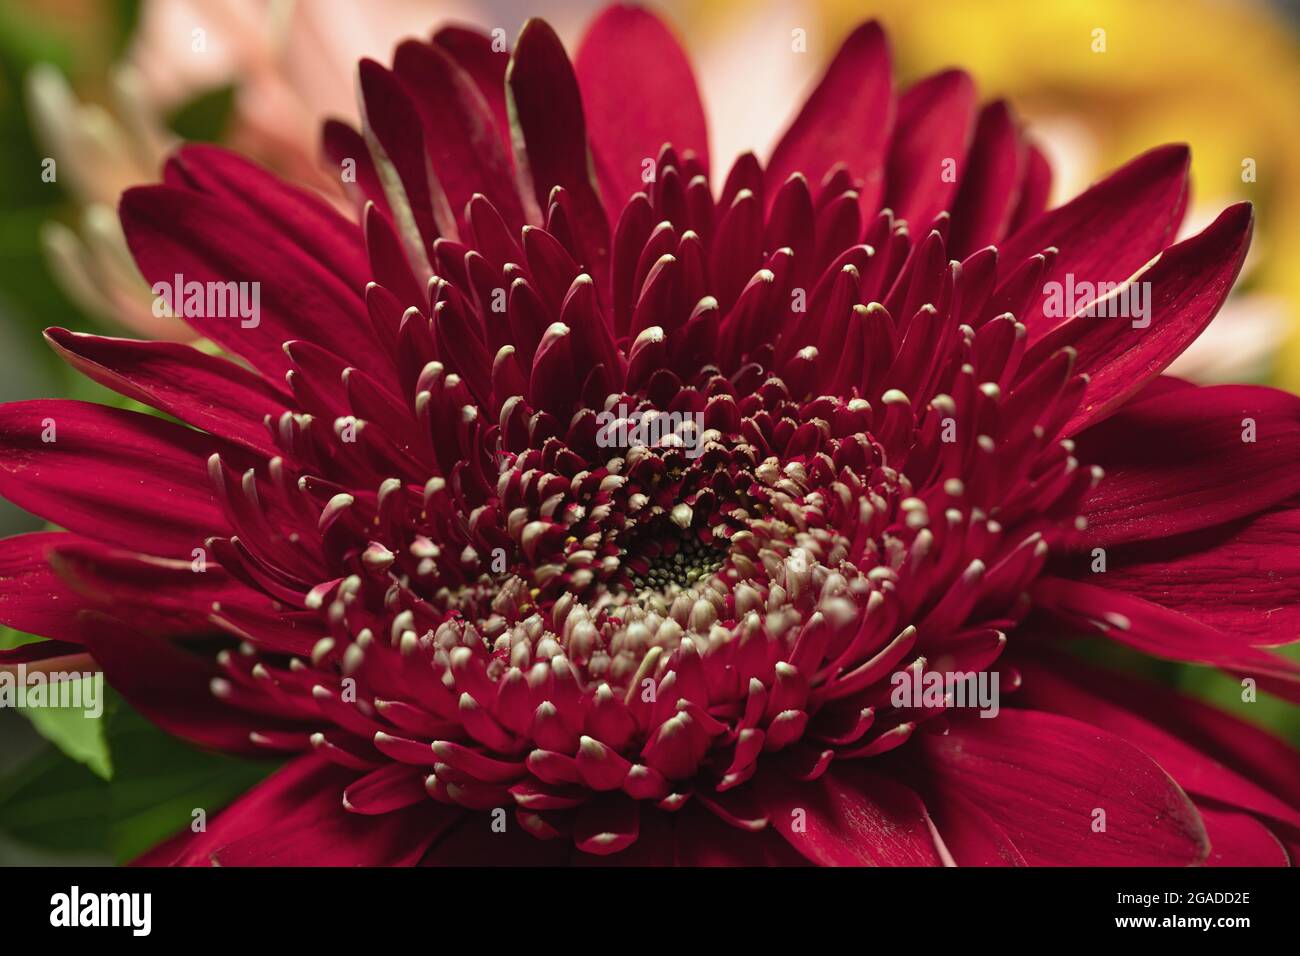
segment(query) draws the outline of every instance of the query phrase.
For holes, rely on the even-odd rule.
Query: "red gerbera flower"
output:
[[[966,74],[943,72],[895,96],[885,38],[874,23],[854,31],[765,165],[749,154],[717,173],[689,65],[668,31],[645,11],[614,7],[598,17],[572,64],[548,25],[530,20],[507,61],[486,36],[459,29],[398,46],[392,67],[360,64],[363,132],[330,123],[324,147],[358,194],[360,224],[222,149],[189,146],[168,163],[164,184],[129,191],[120,216],[137,264],[196,328],[248,366],[184,346],[49,331],[52,347],[87,375],[184,423],[72,401],[25,401],[0,408],[0,493],[68,530],[21,536],[0,544],[0,618],[54,641],[8,654],[8,661],[88,652],[129,702],[165,729],[209,747],[295,756],[196,835],[188,832],[145,858],[149,863],[431,863],[608,860],[641,863],[1113,864],[1282,863],[1300,842],[1300,789],[1293,752],[1260,731],[1171,693],[1079,665],[1057,647],[1082,625],[1147,654],[1217,666],[1295,700],[1298,668],[1264,648],[1297,638],[1300,399],[1262,387],[1197,387],[1159,374],[1215,316],[1246,255],[1252,212],[1234,205],[1199,235],[1173,245],[1187,191],[1187,150],[1173,145],[1144,154],[1069,204],[1044,212],[1050,170],[1001,102],[979,108]],[[1008,698],[979,712],[956,694],[997,674]],[[211,303],[252,283],[259,309],[233,317]],[[1148,295],[1145,325],[1107,309]],[[1058,318],[1052,298],[1065,288],[1083,298]],[[208,294],[186,309],[187,282]]]

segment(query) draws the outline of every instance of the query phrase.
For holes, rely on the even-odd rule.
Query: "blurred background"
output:
[[[1300,391],[1300,2],[1253,0],[664,0],[646,3],[672,22],[693,60],[711,123],[711,152],[723,162],[748,148],[764,156],[843,36],[863,18],[882,19],[892,43],[900,86],[941,67],[962,66],[974,75],[984,100],[1006,96],[1053,164],[1055,204],[1147,147],[1177,140],[1192,145],[1194,189],[1184,232],[1197,231],[1225,205],[1244,198],[1256,204],[1257,234],[1242,278],[1219,318],[1174,371],[1200,381],[1253,381]],[[0,401],[67,395],[123,405],[127,402],[69,372],[44,345],[39,331],[48,326],[143,337],[186,337],[185,327],[152,317],[147,291],[126,254],[113,209],[123,188],[155,179],[166,152],[181,138],[226,143],[335,199],[334,184],[319,171],[317,129],[326,116],[354,119],[353,66],[361,55],[386,60],[398,40],[455,21],[503,29],[512,40],[526,16],[545,16],[573,49],[600,1],[571,0],[0,0]],[[124,860],[188,819],[188,807],[220,805],[265,769],[211,758],[163,738],[117,702],[95,727],[73,714],[48,713],[32,726],[19,711],[0,710],[0,863]],[[1243,705],[1237,683],[1194,668],[1147,661],[1148,672],[1300,742],[1296,711],[1269,699]],[[39,521],[0,500],[0,536],[38,528]],[[805,30],[807,52],[791,51],[792,30]],[[0,628],[0,647],[29,639]],[[140,773],[113,772],[132,762]]]

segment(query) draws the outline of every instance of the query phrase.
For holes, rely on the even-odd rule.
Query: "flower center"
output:
[[[671,225],[680,208],[653,189],[646,200],[663,221],[621,252],[610,303],[553,236],[525,229],[523,259],[494,264],[513,280],[510,321],[475,326],[474,299],[441,277],[430,282],[431,319],[417,306],[401,314],[403,388],[415,396],[411,409],[381,410],[337,441],[307,413],[281,418],[280,440],[331,480],[302,477],[299,487],[320,501],[321,576],[305,602],[330,635],[279,676],[284,687],[307,688],[333,729],[317,736],[346,756],[389,747],[416,761],[430,742],[439,758],[428,788],[436,798],[478,807],[534,801],[559,809],[582,787],[661,801],[697,786],[722,790],[741,785],[772,753],[809,780],[831,761],[885,753],[944,710],[891,703],[891,674],[988,670],[1029,605],[1024,594],[1095,479],[1057,435],[1079,397],[1068,352],[1041,367],[1021,393],[1003,394],[1023,354],[1024,329],[1008,314],[993,314],[988,256],[971,265],[969,289],[937,230],[909,257],[907,229],[883,211],[862,243],[823,263],[800,263],[787,242],[749,249],[734,228],[721,237]],[[762,216],[760,200],[745,188],[724,202],[735,216]],[[828,176],[823,188],[858,209],[844,177]],[[813,283],[805,311],[790,311],[794,282]],[[465,278],[461,259],[448,258],[439,271]],[[288,595],[291,583],[248,568]],[[657,183],[671,182],[669,153]],[[732,245],[749,258],[729,263]]]
[[[630,564],[628,587],[643,599],[653,592],[668,602],[685,591],[703,584],[723,567],[727,555],[725,551],[691,537],[676,536],[670,534],[654,542],[645,542],[637,551],[643,560]],[[639,570],[644,565],[645,571]]]

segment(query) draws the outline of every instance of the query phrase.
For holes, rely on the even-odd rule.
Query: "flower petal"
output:
[[[54,573],[47,559],[48,549],[62,541],[73,540],[75,536],[62,532],[38,532],[0,539],[0,623],[23,632],[75,644],[80,644],[80,630],[75,621],[76,613],[87,605],[85,600],[74,592]]]
[[[962,173],[960,188],[952,207],[952,224],[947,247],[949,257],[960,259],[989,244],[999,242],[1007,232],[1020,193],[1026,161],[1026,148],[1015,120],[1005,101],[996,101],[987,105],[980,113],[969,155]]]
[[[1300,784],[1292,770],[1296,758],[1292,748],[1262,730],[1238,720],[1202,702],[1149,682],[1134,679],[1111,670],[1102,670],[1060,654],[1046,653],[1029,658],[1021,656],[1013,662],[1024,678],[1015,696],[1016,705],[1044,710],[1086,721],[1130,742],[1156,760],[1190,795],[1246,810],[1294,826],[1300,823]],[[1267,768],[1263,774],[1247,757],[1257,752]],[[1290,780],[1290,786],[1278,787],[1279,778]]]
[[[679,156],[692,150],[707,173],[709,163],[706,121],[691,66],[675,37],[656,15],[636,6],[610,5],[591,23],[575,57],[574,66],[580,88],[602,194],[609,209],[620,209],[633,194],[646,188],[642,178],[645,160],[655,161],[664,143],[672,144]]]
[[[199,332],[247,359],[255,368],[278,382],[288,366],[280,344],[294,338],[310,339],[350,359],[356,366],[382,374],[389,364],[371,337],[363,300],[364,288],[350,288],[326,266],[284,234],[268,227],[216,197],[168,186],[143,186],[127,190],[121,198],[121,220],[131,252],[148,283],[173,288],[177,275],[185,283],[257,283],[258,308],[254,316],[185,315],[186,321]]]
[[[1027,146],[1026,167],[1019,200],[1010,225],[1010,234],[1019,231],[1027,223],[1038,217],[1045,209],[1051,189],[1052,173],[1050,165],[1041,150],[1032,144]]]
[[[509,58],[509,49],[494,50],[494,39],[487,34],[471,28],[452,25],[441,28],[433,35],[432,42],[455,61],[460,68],[471,78],[491,109],[499,136],[508,151],[510,146],[510,132],[505,93],[505,74]]]
[[[1285,507],[1230,524],[1171,539],[1160,539],[1109,550],[1105,583],[1111,588],[1141,596],[1161,606],[1168,607],[1251,644],[1272,646],[1300,640],[1300,507]]]
[[[218,439],[151,416],[81,402],[62,400],[33,400],[0,406],[0,495],[69,530],[134,551],[189,560],[206,538],[229,528],[208,483],[206,460],[214,451],[226,455],[235,451]]]
[[[1041,215],[999,245],[999,265],[1006,274],[1050,246],[1059,250],[1042,282],[1063,281],[1068,272],[1079,282],[1122,282],[1173,241],[1185,207],[1190,153],[1185,145],[1167,145],[1144,153],[1066,204]],[[1043,316],[1041,302],[1017,318],[1026,325],[1031,343],[1058,323]]]
[[[169,159],[165,172],[166,182],[219,198],[231,207],[292,239],[294,243],[332,271],[348,287],[361,290],[370,279],[361,230],[315,195],[285,181],[260,166],[232,151],[208,144],[185,144]]]
[[[1197,805],[1211,842],[1211,851],[1205,862],[1205,866],[1266,866],[1285,867],[1291,863],[1288,853],[1276,836],[1251,814]]]
[[[1125,740],[1076,720],[1038,711],[1003,709],[997,718],[953,721],[947,734],[918,735],[925,768],[943,787],[955,789],[986,812],[1005,832],[1030,865],[1184,865],[1200,862],[1210,850],[1204,829],[1191,801],[1160,766]],[[1098,810],[1105,810],[1105,830],[1094,829]]]
[[[1229,207],[1204,231],[1164,251],[1155,262],[1135,275],[1116,292],[1115,304],[1106,307],[1118,311],[1131,290],[1139,290],[1148,311],[1144,317],[1079,314],[1067,320],[1033,345],[1023,358],[1026,371],[1037,367],[1060,348],[1071,347],[1077,352],[1075,370],[1090,376],[1082,403],[1063,430],[1068,436],[1107,416],[1168,367],[1207,327],[1227,297],[1246,257],[1253,226],[1251,204],[1242,203]]]
[[[353,775],[315,755],[307,755],[293,759],[208,820],[206,831],[194,832],[187,827],[170,840],[137,858],[131,864],[136,866],[209,865],[212,851],[283,820],[294,818],[301,807],[322,792],[333,788],[337,794]]]
[[[927,227],[941,211],[951,209],[958,187],[958,170],[965,167],[974,126],[976,96],[974,83],[965,71],[949,70],[923,78],[899,97],[897,127],[890,145],[884,204],[919,231]],[[947,161],[955,164],[952,177],[945,175]]]
[[[226,612],[273,606],[271,600],[234,580],[220,567],[208,561],[199,572],[193,560],[170,560],[118,549],[70,534],[60,534],[46,546],[46,558],[53,570],[78,598],[90,605],[129,618],[134,626],[151,634],[181,636],[211,631],[210,616],[218,603]]]
[[[762,866],[803,867],[813,865],[776,833],[770,826],[756,833],[747,832],[723,822],[718,816],[693,801],[671,817],[674,854],[671,862],[678,866],[703,867],[741,866],[756,867]],[[637,845],[648,842],[644,835]]]
[[[276,421],[285,408],[284,398],[265,379],[236,364],[179,343],[137,341],[78,333],[53,327],[45,332],[46,339],[65,361],[89,377],[119,393],[167,413],[195,427],[229,439],[269,458],[279,453],[263,420],[266,415]]]
[[[574,851],[570,839],[538,839],[515,821],[509,821],[503,832],[494,832],[492,825],[495,816],[479,813],[468,817],[458,825],[449,829],[437,840],[420,861],[420,866],[477,867],[495,867],[560,866],[568,864]]]
[[[1141,402],[1077,436],[1078,460],[1103,467],[1106,475],[1084,504],[1087,528],[1072,540],[1072,547],[1080,550],[1172,536],[1243,518],[1274,506],[1300,492],[1300,469],[1295,468],[1296,448],[1300,446],[1300,398],[1279,390],[1254,386],[1216,386],[1178,390]]]
[[[394,72],[368,58],[359,63],[357,93],[365,140],[380,176],[404,252],[417,272],[427,272],[434,241],[443,233],[454,234],[457,219],[446,192],[429,170],[429,159],[423,127],[413,102]]]
[[[1177,612],[1126,593],[1114,591],[1090,583],[1045,576],[1034,584],[1031,594],[1036,605],[1070,622],[1093,630],[1111,639],[1157,657],[1216,666],[1253,678],[1270,691],[1300,701],[1300,666],[1287,659],[1250,645],[1238,635],[1224,633]]]
[[[510,156],[501,140],[490,107],[470,77],[440,47],[408,40],[398,47],[393,67],[424,128],[424,149],[463,236],[468,204],[475,193],[482,193],[490,200],[513,233],[523,226],[523,211],[514,185]]]
[[[172,643],[150,636],[107,615],[88,610],[79,616],[83,642],[103,671],[107,682],[144,716],[165,731],[203,747],[264,757],[267,752],[248,737],[257,730],[306,729],[275,717],[258,715],[228,706],[213,695],[210,682],[219,674],[212,659],[186,652]]]
[[[969,800],[951,789],[931,787],[924,791],[923,799],[939,833],[958,866],[1026,866],[1024,857],[1007,836],[1004,830],[990,816]]]
[[[507,95],[512,123],[516,171],[521,183],[521,191],[534,198],[540,210],[549,208],[551,191],[558,185],[566,191],[572,208],[574,235],[585,257],[583,264],[602,289],[605,285],[610,238],[610,227],[591,174],[585,120],[577,81],[562,44],[549,25],[538,19],[529,19],[520,34],[506,74]]]
[[[364,209],[367,202],[374,202],[388,217],[392,215],[378,172],[362,134],[350,125],[339,120],[327,120],[322,127],[322,152],[324,157],[342,170],[347,169],[349,163],[355,170],[355,182],[346,182],[342,184],[358,213]]]
[[[379,815],[427,801],[429,797],[424,785],[424,775],[418,769],[402,763],[389,763],[353,782],[343,791],[343,806],[349,812],[367,815]]]
[[[211,861],[222,866],[412,866],[418,863],[432,842],[460,818],[457,810],[429,801],[372,817],[351,813],[342,808],[338,788],[326,786],[316,791],[284,817],[240,839],[211,850]]]
[[[612,855],[626,849],[636,842],[639,834],[640,814],[637,802],[621,795],[602,795],[578,808],[573,834],[576,848],[581,852],[602,856]]]
[[[58,640],[48,640],[29,642],[14,648],[0,650],[0,670],[26,663],[29,671],[82,671],[94,669],[94,662],[81,646],[78,638],[77,642]]]
[[[754,780],[754,794],[777,831],[805,858],[822,865],[943,865],[945,853],[919,797],[906,786],[862,767],[858,761],[834,762],[829,770],[815,782],[801,782],[775,771],[761,772]]]
[[[889,47],[880,25],[874,21],[859,26],[844,42],[811,95],[776,146],[766,169],[767,195],[772,198],[790,175],[800,171],[814,190],[836,163],[846,163],[854,187],[859,193],[859,207],[867,214],[874,214],[883,191],[886,155],[896,112]]]

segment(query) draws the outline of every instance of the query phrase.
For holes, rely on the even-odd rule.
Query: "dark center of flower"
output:
[[[726,558],[726,552],[693,538],[669,535],[653,543],[646,543],[635,550],[643,559],[633,564],[634,569],[628,576],[627,586],[636,593],[655,592],[668,600],[687,590],[706,583],[710,577],[722,568]],[[638,570],[642,565],[646,566],[644,571]]]

